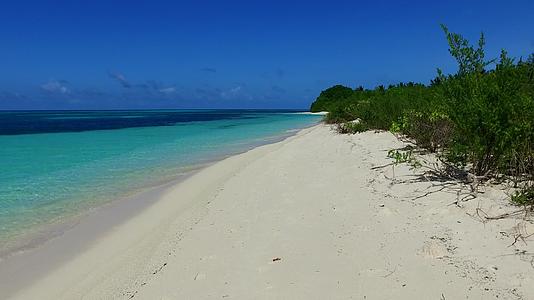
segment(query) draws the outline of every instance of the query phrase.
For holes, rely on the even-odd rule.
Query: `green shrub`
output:
[[[398,127],[398,130],[414,140],[419,147],[427,149],[431,152],[435,152],[446,147],[450,143],[454,128],[454,125],[446,114],[437,111],[427,112],[418,111],[414,109],[410,109],[405,111],[402,118],[398,123],[394,122],[392,126]]]
[[[327,114],[325,118],[325,122],[329,124],[349,122],[350,121],[357,119],[357,114],[354,106],[353,105],[347,104],[343,106],[338,106],[334,108]]]
[[[327,123],[337,123],[339,133],[353,133],[373,129],[387,130],[408,136],[420,147],[433,152],[442,152],[442,157],[448,161],[448,165],[464,168],[477,175],[491,175],[507,176],[516,182],[522,183],[523,187],[512,199],[517,204],[532,203],[534,194],[532,185],[525,187],[524,182],[534,182],[534,54],[516,63],[503,49],[499,60],[486,60],[484,51],[485,39],[482,33],[476,46],[471,46],[466,39],[442,26],[448,42],[450,54],[455,58],[458,64],[458,73],[446,76],[438,69],[438,76],[432,80],[430,86],[413,83],[402,83],[385,87],[381,85],[373,89],[365,89],[361,87],[354,89],[338,85],[323,91],[311,107],[312,111],[327,110],[329,113],[325,119]],[[491,70],[485,69],[494,64],[495,68]],[[358,123],[349,122],[357,119],[362,122]]]
[[[517,159],[517,155],[526,160],[532,153],[530,145],[534,142],[534,100],[527,88],[530,83],[531,79],[508,59],[504,50],[500,61],[495,70],[485,73],[471,73],[463,75],[449,76],[440,86],[447,109],[447,113],[455,128],[453,140],[449,154],[450,160],[472,164],[475,175],[483,175],[493,172],[507,172],[512,162]]]
[[[517,191],[514,195],[511,196],[511,202],[517,205],[524,206],[530,206],[532,210],[533,207],[534,209],[534,186],[530,186],[529,188],[526,188],[522,190]]]
[[[346,134],[351,134],[360,133],[369,130],[369,128],[365,123],[361,122],[356,122],[352,121],[354,122],[350,122],[342,123],[338,124],[336,129],[339,133]]]

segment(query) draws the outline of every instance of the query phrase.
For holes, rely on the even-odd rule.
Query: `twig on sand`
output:
[[[479,221],[485,224],[488,220],[486,219],[488,216],[488,215],[485,211],[480,208],[480,204],[479,202],[477,209],[476,207],[475,213],[476,215],[471,214],[466,212],[466,214],[475,220]],[[481,213],[483,214],[481,217]]]
[[[397,266],[395,266],[395,268],[387,274],[381,277],[386,278],[390,276],[396,272],[397,268]]]
[[[443,190],[452,185],[454,185],[457,183],[451,182],[447,183],[443,183],[438,185],[433,185],[427,188],[428,189],[439,186],[439,188],[435,190],[427,192],[412,199],[412,201],[415,200],[426,197],[426,196],[439,192],[443,191]]]
[[[371,170],[373,170],[387,167],[396,164],[393,162],[391,163],[390,163],[383,165],[371,167]]]
[[[524,245],[528,245],[526,241],[527,238],[534,235],[534,233],[526,236],[523,236],[523,234],[518,234],[514,236],[514,242],[508,247],[514,246],[519,240],[524,241],[522,242],[526,244]]]
[[[445,189],[446,188],[448,187],[446,186],[442,186],[442,187],[438,189],[433,191],[427,192],[424,194],[418,196],[412,199],[412,201],[415,200],[426,197],[427,196],[431,194],[439,192]]]
[[[166,261],[164,264],[159,267],[159,268],[152,272],[152,275],[154,275],[158,273],[160,271],[166,266],[167,266],[167,265]]]
[[[520,214],[522,214],[524,211],[524,209],[519,210],[508,213],[505,213],[500,215],[494,216],[488,216],[486,213],[485,219],[490,220],[497,220],[506,218]]]

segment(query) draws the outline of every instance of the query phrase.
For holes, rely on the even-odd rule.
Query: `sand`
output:
[[[325,116],[329,113],[325,111],[320,111],[322,112],[297,112],[296,114],[312,115],[316,115]]]
[[[228,158],[202,170],[184,181],[165,190],[154,203],[126,221],[114,226],[87,244],[84,248],[14,294],[16,299],[349,299],[534,299],[534,239],[525,237],[534,232],[534,225],[519,216],[487,222],[482,214],[495,215],[516,209],[508,204],[505,191],[496,187],[487,187],[474,199],[453,204],[457,198],[455,184],[424,197],[417,197],[441,188],[440,182],[429,182],[420,176],[422,170],[411,170],[407,165],[371,169],[389,163],[388,150],[405,146],[391,134],[370,132],[354,135],[337,135],[326,125],[317,125],[279,143],[262,146],[245,153]]]

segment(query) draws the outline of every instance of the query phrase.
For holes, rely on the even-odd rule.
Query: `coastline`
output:
[[[457,197],[446,191],[439,191],[420,199],[413,199],[434,187],[431,181],[415,180],[419,175],[407,166],[371,169],[389,163],[388,150],[405,146],[390,134],[367,132],[356,135],[337,135],[326,125],[321,124],[303,130],[279,142],[258,147],[215,163],[154,196],[158,200],[124,222],[113,227],[31,285],[21,284],[24,289],[13,296],[17,299],[133,298],[137,299],[210,298],[346,298],[350,297],[374,299],[484,299],[498,297],[502,299],[528,299],[534,297],[531,287],[534,279],[529,253],[534,253],[533,243],[516,243],[511,247],[515,229],[527,234],[534,231],[534,226],[519,219],[506,219],[484,224],[472,216],[480,209],[492,215],[510,208],[504,200],[504,191],[490,187],[477,199],[458,206],[450,205]],[[28,261],[32,266],[40,261]]]
[[[62,235],[64,232],[69,230],[86,217],[101,210],[105,210],[107,206],[113,206],[121,202],[126,202],[133,198],[139,197],[138,195],[161,187],[178,183],[199,170],[228,157],[246,152],[256,147],[281,141],[295,134],[301,129],[304,129],[314,125],[313,124],[297,129],[290,129],[275,135],[271,135],[242,142],[240,146],[229,147],[223,151],[206,156],[190,165],[183,165],[171,175],[159,177],[151,183],[139,185],[112,196],[107,196],[108,200],[96,204],[96,205],[84,207],[82,209],[63,216],[52,222],[40,225],[39,227],[28,229],[18,234],[15,239],[1,240],[4,244],[0,246],[0,262],[14,255],[30,251],[55,238]]]
[[[188,167],[184,167],[184,171],[171,178],[166,178],[155,184],[140,187],[136,190],[132,190],[122,195],[115,197],[111,197],[109,201],[102,203],[97,206],[89,207],[85,210],[80,211],[75,214],[64,216],[58,221],[43,225],[38,228],[24,232],[14,240],[7,240],[8,246],[0,249],[0,262],[8,260],[12,257],[33,251],[49,241],[62,236],[66,232],[75,227],[85,219],[93,215],[97,215],[108,209],[125,204],[133,199],[133,203],[141,195],[150,193],[154,190],[162,189],[166,186],[178,183],[199,170],[217,161],[217,160]],[[125,207],[128,211],[133,209]]]
[[[320,117],[310,116],[288,115],[283,111],[215,111],[188,113],[179,111],[162,113],[158,111],[134,112],[78,112],[57,114],[53,112],[33,113],[10,114],[5,118],[14,120],[12,126],[17,129],[0,137],[3,171],[0,176],[0,260],[13,252],[33,247],[54,236],[60,235],[66,223],[74,224],[87,212],[112,201],[168,182],[198,165],[207,164],[250,149],[258,145],[274,142],[291,134],[292,129],[304,128],[319,122]],[[130,127],[114,130],[102,128],[94,124],[105,124],[111,119],[120,123],[124,118]],[[49,132],[48,122],[57,123],[66,122],[65,132]],[[21,134],[30,119],[35,120],[34,134]],[[157,126],[168,117],[178,122],[171,126]],[[36,118],[46,120],[40,123]],[[196,119],[206,119],[205,123]],[[95,122],[99,118],[105,121]]]
[[[323,111],[319,112],[298,112],[294,114],[310,115],[325,116],[329,113],[326,111]]]
[[[0,297],[6,297],[31,284],[70,260],[101,237],[141,212],[155,203],[168,189],[186,179],[202,169],[200,168],[169,182],[142,190],[125,197],[118,198],[84,213],[58,224],[49,225],[43,233],[44,237],[33,236],[28,239],[29,242],[23,241],[21,248],[13,250],[5,255],[0,262]]]
[[[154,204],[168,191],[202,170],[230,157],[242,154],[262,146],[280,142],[297,134],[300,130],[304,130],[316,125],[312,125],[296,130],[289,130],[280,134],[250,141],[240,149],[207,158],[201,163],[184,168],[183,172],[171,178],[163,178],[159,183],[134,190],[126,194],[73,216],[59,222],[47,225],[38,231],[28,233],[0,253],[0,298],[10,295],[37,280],[74,257],[86,247],[118,226],[126,222]]]

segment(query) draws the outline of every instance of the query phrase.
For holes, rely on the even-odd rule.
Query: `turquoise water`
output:
[[[288,134],[289,131],[310,126],[320,121],[320,117],[302,114],[254,111],[227,112],[213,111],[207,117],[207,111],[191,112],[184,118],[185,112],[177,111],[165,116],[124,112],[120,116],[92,114],[46,113],[25,118],[24,124],[20,122],[8,128],[15,128],[0,137],[0,164],[2,168],[0,175],[0,241],[6,244],[29,232],[79,214],[132,192],[173,179],[199,165],[227,155],[243,151]],[[23,117],[10,115],[4,117],[4,124],[16,122]],[[104,123],[111,119],[127,120],[134,123],[114,122]],[[99,129],[110,124],[116,129]],[[93,124],[83,123],[96,119],[100,121]],[[165,126],[160,125],[162,118],[166,121]]]

